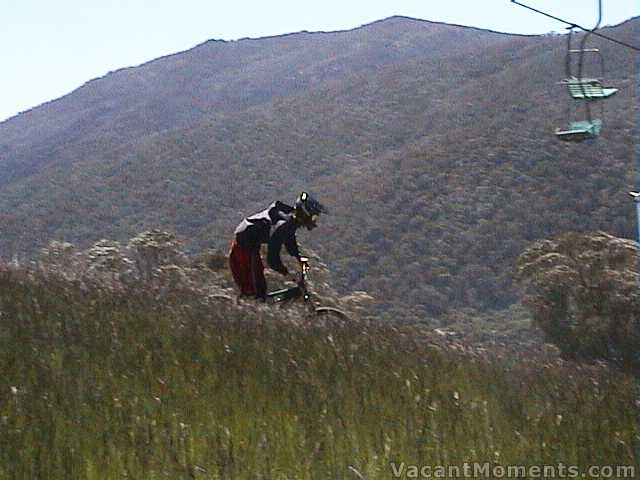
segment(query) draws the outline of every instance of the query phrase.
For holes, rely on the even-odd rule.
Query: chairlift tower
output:
[[[636,204],[637,218],[638,240],[639,245],[640,243],[640,192],[634,191],[629,192],[629,193],[633,198]]]
[[[640,246],[640,188],[639,190],[629,192],[636,204],[637,219],[638,243]],[[634,149],[634,154],[636,158],[636,167],[638,172],[637,187],[640,187],[640,144],[640,140],[637,140],[633,147]],[[636,61],[636,98],[640,98],[640,54],[638,54]],[[640,112],[638,112],[636,122],[636,139],[640,138]]]

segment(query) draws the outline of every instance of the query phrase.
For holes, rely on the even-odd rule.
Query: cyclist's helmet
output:
[[[311,230],[317,226],[317,219],[321,213],[328,213],[327,209],[307,192],[302,192],[297,198],[295,202],[295,208],[296,216],[305,227],[309,230]]]

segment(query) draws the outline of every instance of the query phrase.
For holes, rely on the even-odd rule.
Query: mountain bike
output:
[[[350,320],[349,316],[343,311],[337,308],[326,306],[317,306],[314,297],[317,297],[309,289],[307,283],[307,276],[310,269],[308,257],[300,257],[299,263],[300,267],[300,271],[297,278],[296,286],[274,291],[267,294],[267,304],[287,304],[301,298],[307,307],[309,313],[314,316],[330,317],[337,320]]]
[[[300,257],[300,270],[294,287],[286,288],[274,291],[267,294],[266,302],[269,306],[279,304],[282,306],[286,306],[301,298],[307,307],[307,312],[313,316],[318,316],[344,321],[350,320],[350,317],[343,311],[337,308],[326,306],[317,306],[314,298],[316,295],[311,292],[307,285],[307,276],[310,268],[309,263],[309,258],[305,257]],[[234,303],[234,298],[226,294],[215,293],[208,296],[209,301],[226,305],[230,305]],[[236,304],[239,299],[235,299]]]

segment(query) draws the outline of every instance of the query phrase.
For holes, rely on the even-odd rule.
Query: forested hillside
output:
[[[395,17],[350,31],[329,33],[300,33],[270,38],[207,42],[193,49],[95,79],[67,96],[0,123],[0,249],[4,255],[29,255],[53,238],[87,245],[102,237],[124,240],[142,229],[157,227],[173,231],[195,249],[210,245],[224,250],[238,220],[273,200],[291,201],[302,187],[314,191],[333,212],[312,235],[302,233],[299,240],[320,253],[345,287],[366,290],[380,299],[380,309],[395,318],[415,320],[464,307],[486,310],[507,307],[519,298],[512,281],[515,260],[530,241],[567,231],[603,230],[622,237],[634,236],[634,206],[625,195],[634,185],[634,64],[632,52],[600,39],[597,43],[606,58],[607,81],[621,89],[606,105],[602,138],[591,144],[569,145],[556,141],[552,130],[566,124],[567,94],[555,83],[562,79],[566,39],[561,35],[521,36]],[[639,18],[606,30],[609,35],[631,43],[640,37]]]

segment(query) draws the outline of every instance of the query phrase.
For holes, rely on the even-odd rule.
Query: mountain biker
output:
[[[327,209],[307,192],[302,192],[297,198],[293,207],[279,201],[272,203],[267,209],[245,218],[237,227],[234,232],[234,237],[229,255],[229,264],[235,282],[240,289],[241,295],[254,296],[262,301],[266,300],[267,288],[263,264],[260,254],[260,248],[262,244],[267,244],[267,263],[270,268],[286,276],[289,272],[281,260],[280,252],[284,244],[289,254],[300,261],[301,257],[295,234],[297,229],[302,226],[310,230],[315,229],[317,219],[321,213],[327,213]]]

